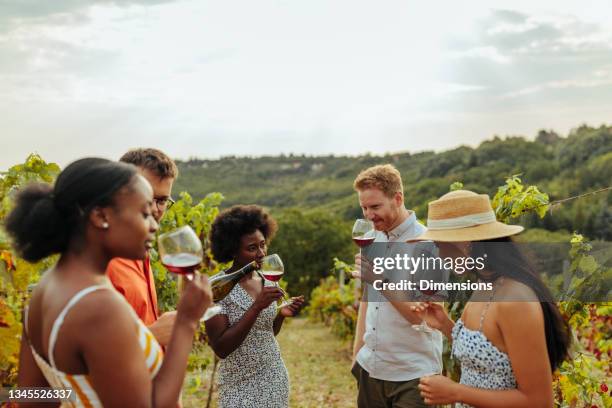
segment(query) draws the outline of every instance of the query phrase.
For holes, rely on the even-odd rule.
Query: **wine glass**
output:
[[[162,264],[171,272],[184,277],[189,280],[193,280],[193,276],[203,260],[203,250],[201,241],[190,226],[183,226],[173,231],[159,235],[158,242],[159,256]],[[217,305],[207,308],[202,320],[206,320],[217,314],[221,311],[221,307]]]
[[[375,234],[374,225],[371,221],[364,219],[357,219],[354,224],[352,230],[352,238],[354,242],[360,249],[360,255],[363,249],[373,243],[375,239]],[[361,281],[357,280],[355,287],[357,289],[361,287]]]
[[[278,282],[282,277],[284,273],[284,266],[282,260],[278,254],[273,254],[266,256],[262,259],[261,270],[260,268],[261,273],[265,279],[272,282],[275,286],[280,288]],[[291,300],[287,298],[286,293],[282,288],[284,301],[278,305],[279,309],[286,306],[293,304]]]
[[[371,221],[363,219],[357,219],[353,225],[352,234],[353,241],[361,248],[363,248],[369,245],[374,241],[375,237],[374,225]]]
[[[432,328],[426,323],[425,319],[423,319],[420,324],[413,324],[412,328],[419,332],[423,333],[428,337],[431,347],[432,356],[434,357],[432,361],[437,361],[436,354],[435,339],[434,334],[437,330]],[[416,299],[420,301],[439,302],[443,302],[446,298],[444,294],[446,292],[440,292],[434,289],[424,289],[419,291],[420,295]],[[432,375],[441,374],[442,367],[437,364],[432,364],[431,371]],[[428,312],[428,307],[425,311],[426,316]]]
[[[431,328],[426,322],[424,318],[419,324],[412,324],[412,328],[420,332],[431,333],[435,330]],[[416,299],[423,302],[427,301],[433,301],[432,297],[438,292],[434,290],[429,291],[427,290],[419,291],[421,295]],[[425,309],[425,316],[428,312],[428,309]]]
[[[447,291],[440,291],[433,286],[432,283],[443,283],[448,281],[448,271],[444,269],[432,268],[433,269],[421,268],[414,274],[418,289],[418,294],[415,300],[422,302],[444,302],[448,297]],[[412,327],[416,330],[422,332],[431,333],[434,331],[426,322],[424,318],[419,324],[413,324]],[[425,317],[429,313],[427,308],[425,311]]]

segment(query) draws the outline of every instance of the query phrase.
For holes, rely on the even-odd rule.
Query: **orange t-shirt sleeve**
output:
[[[155,322],[155,317],[148,306],[148,295],[146,285],[142,280],[143,271],[140,270],[138,261],[115,258],[108,264],[106,273],[116,290],[121,293],[132,307],[140,319],[147,325],[149,325]]]

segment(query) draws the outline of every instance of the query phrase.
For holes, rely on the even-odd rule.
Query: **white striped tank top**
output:
[[[55,389],[72,389],[76,398],[61,403],[61,407],[103,407],[95,391],[87,374],[77,374],[73,375],[62,372],[56,368],[54,357],[54,349],[60,329],[69,310],[81,299],[88,294],[100,289],[114,290],[109,285],[94,285],[81,290],[72,297],[58,316],[54,323],[50,334],[48,354],[49,362],[39,355],[28,340],[34,359],[51,387]],[[133,316],[137,323],[139,343],[144,353],[147,367],[152,379],[157,373],[161,365],[163,354],[161,347],[150,331],[130,307]],[[25,311],[25,326],[27,331],[28,307]]]

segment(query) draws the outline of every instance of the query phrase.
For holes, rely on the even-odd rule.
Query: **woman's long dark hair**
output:
[[[538,298],[543,311],[547,347],[549,360],[553,372],[562,362],[568,358],[568,351],[571,341],[570,329],[568,323],[563,319],[550,290],[546,287],[527,257],[510,237],[484,241],[473,242],[471,255],[475,258],[486,254],[488,269],[494,273],[494,277],[504,276],[524,284],[533,290]]]

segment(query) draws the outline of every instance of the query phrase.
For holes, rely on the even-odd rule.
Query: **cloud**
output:
[[[491,14],[492,14],[492,18],[500,22],[505,22],[509,23],[518,24],[524,23],[528,19],[528,15],[512,10],[501,10],[493,10]]]
[[[602,101],[604,91],[609,93],[611,77],[609,68],[612,64],[612,33],[602,26],[582,21],[572,16],[552,15],[540,15],[536,17],[509,10],[495,10],[476,24],[471,36],[456,39],[449,44],[451,48],[442,75],[452,82],[479,87],[483,91],[461,95],[463,106],[456,109],[480,110],[485,109],[504,109],[513,103],[527,110],[538,104],[547,103],[561,103],[574,104],[583,102],[584,89],[593,94],[593,100]]]
[[[0,3],[0,15],[3,20],[22,20],[46,18],[55,15],[71,13],[76,13],[96,5],[111,5],[119,7],[128,7],[134,5],[140,5],[147,6],[160,4],[174,1],[176,0],[85,0],[53,0],[49,1],[31,0],[5,0]]]
[[[121,73],[125,46],[132,38],[121,29],[127,25],[134,30],[145,32],[151,27],[147,19],[150,6],[169,2],[169,0],[82,1],[58,0],[46,2],[28,1],[0,2],[0,92],[5,100],[17,102],[32,101],[47,101],[51,103],[66,101],[106,101],[115,104],[117,96],[112,90],[116,78],[122,78]]]
[[[61,0],[2,0],[0,4],[0,35],[10,33],[14,30],[20,30],[42,25],[49,27],[56,26],[69,26],[84,25],[90,22],[89,12],[96,7],[104,7],[127,8],[134,6],[148,7],[173,2],[178,0]]]
[[[540,127],[571,127],[583,121],[596,121],[609,117],[612,64],[608,29],[571,16],[546,14],[539,11],[495,10],[479,20],[485,8],[445,5],[447,13],[440,16],[439,4],[415,6],[401,0],[394,0],[373,6],[368,2],[337,1],[281,2],[274,0],[231,2],[204,2],[200,0],[162,1],[25,1],[0,2],[0,107],[4,113],[0,122],[12,150],[1,152],[9,161],[35,149],[63,155],[65,161],[91,151],[115,157],[123,150],[136,144],[157,145],[177,156],[301,152],[350,152],[440,148],[504,132],[532,134]]]

